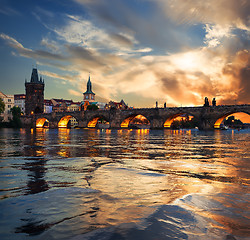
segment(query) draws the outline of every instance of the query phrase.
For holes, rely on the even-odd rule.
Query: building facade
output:
[[[51,113],[53,110],[53,104],[51,100],[46,100],[48,99],[44,100],[44,113]]]
[[[72,112],[80,111],[80,103],[78,102],[73,102],[72,104],[68,106],[67,111]]]
[[[72,104],[73,104],[73,101],[72,100],[56,99],[51,99],[51,101],[53,105],[53,112],[66,112],[68,111],[68,107]]]
[[[14,95],[7,95],[1,92],[0,93],[0,97],[3,101],[5,105],[5,108],[4,113],[1,114],[2,121],[5,122],[9,122],[12,118],[11,107],[12,109],[15,105],[14,100]]]
[[[111,101],[107,104],[105,105],[105,109],[108,110],[113,109],[111,108],[115,109],[118,109],[123,110],[128,109],[128,105],[124,102],[124,100],[119,101],[121,102],[117,102]]]
[[[44,111],[44,81],[40,76],[40,80],[39,81],[37,69],[33,68],[30,82],[25,82],[26,99],[25,100],[25,113],[27,116],[38,113],[43,113]]]
[[[26,95],[24,94],[15,94],[14,97],[14,102],[15,106],[19,107],[21,109],[21,113],[24,114],[25,112],[25,101]]]

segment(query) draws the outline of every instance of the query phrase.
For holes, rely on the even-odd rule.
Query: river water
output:
[[[250,130],[233,130],[204,132],[196,130],[99,130],[91,129],[46,129],[28,130],[0,129],[0,239],[70,239],[74,240],[89,239],[206,239],[250,239],[249,201],[250,167]]]

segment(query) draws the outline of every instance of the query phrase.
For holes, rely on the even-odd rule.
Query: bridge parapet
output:
[[[142,115],[147,118],[150,122],[151,128],[163,128],[164,124],[167,120],[172,119],[183,114],[191,115],[195,117],[200,120],[200,129],[212,129],[216,121],[220,118],[222,118],[236,112],[242,112],[246,113],[250,115],[250,104],[245,104],[243,105],[222,105],[205,107],[201,106],[195,107],[179,107],[157,108],[140,108],[121,110],[113,110],[115,109],[108,110],[86,111],[49,113],[37,114],[27,117],[26,116],[22,117],[22,121],[25,126],[35,127],[38,119],[44,118],[48,120],[50,128],[57,128],[59,121],[63,118],[67,116],[71,116],[75,118],[78,122],[80,127],[87,127],[89,122],[94,118],[103,118],[110,123],[110,128],[120,128],[123,121],[128,118],[134,117],[138,115]]]

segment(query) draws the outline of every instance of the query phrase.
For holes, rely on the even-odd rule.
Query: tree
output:
[[[0,113],[3,113],[5,109],[5,105],[2,99],[0,97]]]
[[[171,125],[172,130],[173,129],[177,129],[182,128],[191,129],[199,126],[199,121],[198,119],[194,117],[191,119],[189,119],[189,116],[186,116],[186,118],[182,118],[181,120],[174,120]]]
[[[15,107],[11,108],[12,117],[13,117],[11,121],[11,126],[15,128],[20,128],[22,126],[20,118],[21,114],[21,109],[19,107],[13,106]]]
[[[98,110],[98,106],[95,104],[91,104],[87,106],[87,110],[89,110],[93,111]]]

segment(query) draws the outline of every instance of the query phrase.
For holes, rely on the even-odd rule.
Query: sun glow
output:
[[[225,115],[220,118],[215,122],[214,127],[215,128],[217,129],[220,128],[223,121],[225,119],[230,116],[235,116],[235,118],[239,119],[244,123],[250,123],[250,116],[248,114],[240,112],[241,113],[236,113],[228,115]]]
[[[198,67],[199,62],[197,57],[198,57],[196,52],[186,52],[188,53],[180,54],[176,54],[173,58],[173,60],[172,60],[174,64],[182,69],[193,69]]]
[[[139,115],[135,116],[131,116],[125,119],[121,124],[121,128],[128,128],[130,123],[142,125],[148,125],[150,124],[147,118],[142,115]]]
[[[121,123],[121,128],[128,128],[130,121],[135,117],[130,117],[126,119]]]
[[[45,118],[41,118],[37,119],[36,123],[36,127],[39,128],[45,127],[44,126],[45,122],[49,123],[47,122],[49,121]]]
[[[164,128],[170,128],[172,123],[176,120],[177,121],[186,120],[187,118],[186,116],[182,116],[178,115],[177,116],[173,116],[167,119],[164,124]],[[192,116],[188,116],[189,121],[190,120],[194,117]]]
[[[95,128],[97,123],[99,119],[99,117],[93,119],[88,123],[88,127],[91,128]]]
[[[73,117],[69,115],[64,117],[59,121],[58,126],[60,128],[67,128],[67,127],[69,120]]]

